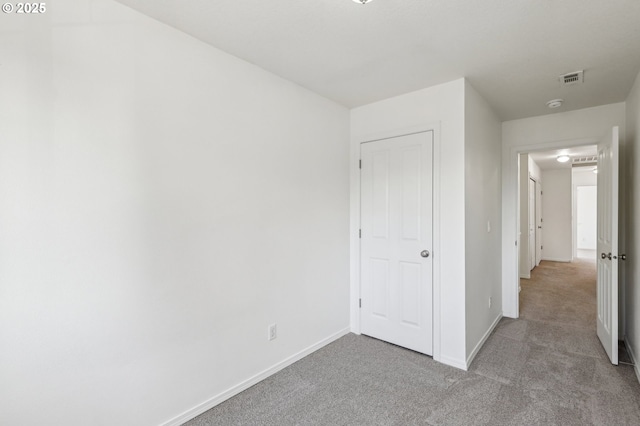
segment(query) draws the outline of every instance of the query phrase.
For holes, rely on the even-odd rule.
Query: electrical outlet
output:
[[[275,324],[270,324],[268,328],[268,339],[269,341],[273,340],[277,338],[277,325]]]
[[[488,307],[491,308],[492,306],[492,297],[489,297],[488,302]]]

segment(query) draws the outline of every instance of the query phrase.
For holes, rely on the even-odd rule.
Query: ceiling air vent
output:
[[[584,79],[584,72],[585,71],[582,70],[578,71],[566,74],[559,77],[561,83],[565,86],[579,84],[583,83]]]
[[[572,167],[581,167],[592,166],[597,165],[597,156],[580,156],[582,157],[577,157],[572,159]]]

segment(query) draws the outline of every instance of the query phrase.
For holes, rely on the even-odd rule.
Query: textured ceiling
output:
[[[349,0],[280,0],[258,1],[218,0],[118,0],[122,3],[223,50],[349,107],[353,107],[464,77],[484,96],[503,120],[527,117],[624,101],[640,68],[640,0],[376,0],[364,6]],[[585,84],[561,88],[557,78],[560,74],[585,69]],[[555,110],[546,109],[545,102],[555,98],[565,98],[564,106]]]

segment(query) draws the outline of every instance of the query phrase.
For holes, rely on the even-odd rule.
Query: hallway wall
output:
[[[573,245],[573,257],[575,258],[577,254],[577,250],[580,243],[578,235],[578,226],[579,218],[577,206],[578,203],[577,196],[578,187],[587,187],[591,186],[595,188],[597,185],[597,174],[593,173],[592,167],[582,167],[572,169],[572,189],[573,209],[572,216],[577,219],[572,221]],[[593,234],[590,238],[592,239],[596,238],[597,230],[597,224],[594,224],[592,230],[588,230]],[[597,222],[597,200],[594,200],[593,214]],[[597,191],[595,191],[596,197],[597,195]]]
[[[572,198],[571,169],[548,169],[542,171],[544,186],[543,192],[542,215],[543,220],[542,237],[543,242],[542,259],[551,261],[568,262],[572,261]]]

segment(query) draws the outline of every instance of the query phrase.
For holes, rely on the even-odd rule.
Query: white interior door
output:
[[[611,132],[606,135],[598,145],[597,212],[597,272],[597,334],[612,363],[618,365],[618,219],[618,127],[614,127]]]
[[[433,132],[425,132],[366,143],[361,148],[361,333],[426,354],[432,355],[432,203],[432,162]]]
[[[536,263],[536,216],[536,195],[535,197],[536,189],[536,182],[530,178],[529,181],[528,193],[529,205],[529,212],[528,216],[529,228],[529,270],[535,269]]]
[[[542,187],[541,183],[536,181],[536,191],[535,189],[536,199],[535,201],[536,205],[536,227],[535,234],[536,232],[535,265],[537,266],[540,264],[542,256]]]

